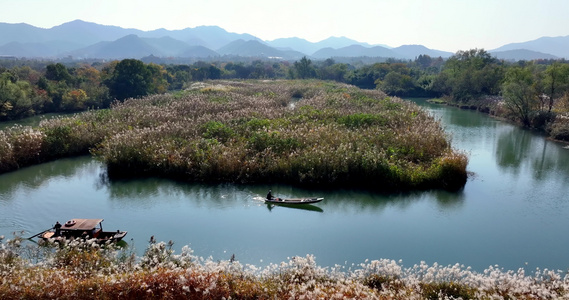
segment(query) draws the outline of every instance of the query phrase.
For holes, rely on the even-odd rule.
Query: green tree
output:
[[[448,59],[439,75],[440,79],[435,79],[433,88],[440,88],[440,90],[434,90],[434,91],[452,96],[455,100],[464,101],[477,98],[484,95],[495,95],[499,94],[501,81],[504,74],[504,68],[496,59],[483,49],[473,49],[466,51],[459,51],[454,55]]]
[[[347,82],[351,84],[355,85],[361,88],[371,89],[376,88],[377,80],[383,80],[385,77],[392,69],[389,63],[375,63],[375,64],[362,67],[351,71],[347,73],[345,77]]]
[[[51,64],[46,66],[46,70],[45,77],[50,80],[57,81],[66,81],[67,84],[71,85],[72,83],[72,78],[67,68],[63,64],[59,63],[55,64]]]
[[[312,65],[312,61],[304,56],[300,61],[296,61],[294,64],[294,68],[296,72],[296,76],[299,78],[303,79],[310,78],[314,78],[316,74],[314,67]]]
[[[78,90],[73,90],[69,91],[63,95],[61,105],[63,110],[70,111],[77,111],[86,109],[86,103],[88,99],[86,92],[80,89],[76,89]]]
[[[102,85],[102,72],[95,68],[87,65],[84,65],[76,70],[77,79],[79,83],[77,88],[84,91],[88,97],[87,98],[83,105],[86,108],[105,108],[109,106],[110,102],[108,88],[104,85]]]
[[[229,62],[225,67],[226,70],[231,72],[231,77],[236,78],[248,79],[253,71],[251,67],[252,66],[246,66],[242,63],[235,63]]]
[[[208,79],[220,79],[221,77],[221,70],[213,64],[208,67],[207,75],[208,74]]]
[[[325,80],[332,80],[340,82],[345,82],[345,77],[348,72],[349,66],[344,63],[337,63],[332,59],[327,59],[317,70],[318,78]]]
[[[170,75],[163,66],[152,63],[150,63],[145,67],[150,71],[152,82],[148,92],[154,94],[161,94],[167,92],[169,87],[169,79]]]
[[[134,59],[126,59],[119,62],[114,69],[111,77],[107,80],[105,82],[109,89],[110,96],[122,101],[127,98],[133,98],[148,95],[152,87],[153,82],[152,77],[152,73],[142,61]]]
[[[51,102],[46,108],[46,112],[54,112],[62,110],[63,97],[71,90],[65,81],[48,81],[47,93],[51,100]]]
[[[554,62],[553,64],[549,65],[545,71],[543,83],[544,85],[544,92],[547,96],[548,104],[548,113],[552,110],[555,100],[558,99],[564,95],[569,91],[569,64],[565,63]]]
[[[420,55],[415,59],[415,63],[419,66],[424,69],[426,69],[432,65],[433,63],[433,59],[428,55]]]
[[[191,70],[191,75],[192,79],[198,81],[202,81],[208,79],[220,79],[221,77],[221,69],[212,64],[208,64],[204,62],[197,62]]]
[[[383,80],[377,80],[377,88],[381,90],[390,95],[405,96],[411,94],[414,90],[416,86],[411,76],[406,74],[391,71],[385,76]]]
[[[502,91],[506,107],[524,126],[529,127],[531,124],[531,114],[538,104],[537,96],[534,84],[533,74],[530,67],[512,67],[507,71],[504,82],[502,86]]]
[[[174,90],[178,90],[183,89],[186,84],[191,81],[191,70],[190,66],[186,65],[169,65],[166,69],[170,75],[168,78],[169,87]]]
[[[32,101],[33,91],[30,84],[26,81],[19,81],[16,76],[9,72],[5,72],[0,75],[0,119],[14,119],[29,116],[34,114],[34,106]]]

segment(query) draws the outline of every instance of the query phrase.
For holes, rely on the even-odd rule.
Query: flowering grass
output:
[[[12,129],[0,134],[0,168],[7,169],[15,166],[29,164],[31,160],[42,160],[91,152],[105,162],[111,176],[130,176],[144,174],[154,176],[162,176],[191,181],[248,183],[271,182],[326,186],[357,186],[387,190],[437,188],[458,189],[466,183],[467,156],[453,149],[439,122],[415,105],[397,98],[391,98],[376,90],[363,90],[343,84],[318,81],[303,81],[239,82],[215,81],[210,83],[200,83],[181,93],[148,96],[140,99],[131,99],[116,104],[109,110],[92,111],[72,117],[56,119],[42,122],[39,129]],[[24,135],[23,142],[17,142]]]
[[[480,273],[460,265],[439,266],[422,263],[406,268],[396,261],[384,259],[365,262],[357,266],[346,268],[342,266],[326,267],[317,266],[314,256],[294,257],[288,261],[259,268],[252,265],[243,265],[233,259],[216,261],[195,256],[189,247],[185,246],[180,254],[174,254],[171,243],[157,242],[152,238],[143,257],[136,257],[129,248],[121,248],[111,245],[101,246],[89,240],[76,240],[58,244],[50,241],[44,245],[24,244],[21,237],[16,236],[11,240],[4,242],[0,236],[0,299],[7,299],[557,299],[569,297],[569,277],[564,272],[538,269],[531,274],[526,274],[524,270],[508,271],[492,266]]]

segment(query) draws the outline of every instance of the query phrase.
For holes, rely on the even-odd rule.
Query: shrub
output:
[[[215,138],[222,142],[224,142],[231,138],[234,134],[233,130],[224,124],[220,122],[216,121],[209,121],[202,126],[202,137],[209,139]]]
[[[422,295],[427,299],[434,299],[432,300],[441,299],[477,299],[476,294],[477,290],[469,287],[463,284],[459,284],[454,282],[441,282],[437,283],[426,283],[421,285],[422,289]]]
[[[250,147],[255,150],[261,152],[269,148],[276,153],[291,152],[300,147],[300,142],[296,138],[292,137],[284,137],[278,132],[274,131],[269,133],[265,132],[253,133],[249,140]]]
[[[16,126],[0,132],[0,172],[4,172],[37,163],[42,162],[42,145],[45,137],[41,132],[30,127]]]
[[[569,117],[565,115],[558,115],[555,120],[551,127],[551,130],[550,134],[552,138],[558,140],[569,141]]]
[[[381,126],[386,125],[387,121],[383,116],[364,113],[359,113],[357,114],[349,115],[340,117],[338,120],[339,123],[351,128],[357,128],[367,126]]]
[[[531,125],[534,129],[535,128],[543,130],[546,129],[548,125],[556,119],[556,116],[554,112],[540,111],[536,111],[530,115],[531,121]]]
[[[44,149],[46,154],[52,157],[63,157],[69,155],[72,146],[71,141],[72,128],[68,125],[56,126],[58,127],[46,128],[44,130],[44,134],[46,135],[45,142],[45,147]]]

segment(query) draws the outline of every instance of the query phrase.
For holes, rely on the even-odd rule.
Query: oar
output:
[[[51,228],[49,228],[38,233],[26,239],[32,240],[30,239],[32,239],[37,236],[45,232],[46,231],[47,231],[53,228],[52,226]]]

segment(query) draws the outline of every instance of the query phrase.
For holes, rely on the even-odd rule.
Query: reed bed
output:
[[[106,245],[101,246],[90,240],[77,240],[60,243],[49,241],[42,245],[23,243],[22,237],[17,236],[4,242],[0,236],[0,299],[7,299],[563,299],[568,298],[569,278],[566,272],[543,269],[537,269],[529,275],[522,269],[511,271],[492,266],[480,273],[458,264],[443,266],[437,264],[429,265],[423,262],[411,267],[404,267],[402,262],[387,259],[366,261],[358,265],[326,267],[318,266],[314,256],[294,257],[287,261],[261,268],[251,265],[243,265],[233,258],[226,260],[216,260],[195,256],[190,248],[185,245],[179,255],[172,250],[173,243],[156,242],[152,238],[143,257],[134,256],[132,249]]]
[[[32,129],[41,141],[39,160],[91,152],[105,162],[111,176],[128,176],[143,174],[168,177],[191,181],[248,183],[271,182],[326,186],[355,186],[379,188],[383,190],[437,188],[458,189],[466,183],[467,155],[453,149],[439,122],[415,105],[397,98],[391,98],[377,90],[362,90],[345,84],[317,81],[298,81],[242,82],[217,81],[209,83],[200,83],[181,93],[148,96],[140,99],[130,99],[116,104],[109,110],[92,111],[69,118],[63,118],[41,122],[40,129]],[[13,139],[19,135],[11,131],[0,136],[0,152],[9,153],[0,163],[0,167],[22,159],[11,158],[16,154]],[[23,153],[33,152],[31,148]]]

